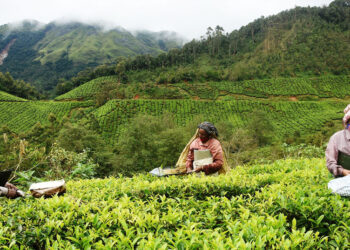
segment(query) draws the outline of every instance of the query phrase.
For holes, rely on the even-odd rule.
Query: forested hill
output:
[[[215,65],[221,66],[222,71],[219,71],[219,77],[227,78],[233,80],[260,78],[269,78],[277,76],[294,76],[300,74],[318,75],[327,73],[340,74],[350,72],[350,63],[348,59],[350,55],[350,0],[336,0],[326,7],[309,7],[305,8],[299,7],[268,17],[262,17],[237,30],[225,34],[222,28],[218,26],[214,29],[208,28],[206,35],[199,41],[194,40],[183,47],[183,52],[186,56],[187,61],[196,63],[196,59],[202,55],[207,55],[217,60],[209,60]]]
[[[213,81],[232,81],[252,79],[262,79],[279,77],[316,76],[327,74],[348,74],[350,70],[350,13],[350,0],[337,0],[324,7],[297,7],[269,17],[262,17],[237,30],[227,33],[219,25],[214,28],[209,27],[206,34],[199,40],[193,40],[185,45],[180,49],[172,49],[166,54],[161,54],[155,57],[145,55],[119,62],[114,70],[124,83],[139,82],[174,83],[184,81],[194,81],[198,82]],[[75,82],[70,86],[76,86]]]
[[[57,94],[62,94],[88,81],[100,76],[117,75],[120,81],[126,83],[140,82],[163,83],[221,81],[230,81],[273,78],[277,77],[314,76],[329,74],[350,74],[350,0],[336,0],[325,7],[297,7],[269,17],[262,17],[232,32],[226,32],[219,25],[214,28],[208,28],[206,33],[198,40],[193,40],[180,48],[173,48],[179,45],[176,38],[171,34],[145,32],[134,35],[124,30],[112,30],[104,32],[102,28],[76,23],[58,25],[53,23],[43,26],[33,23],[24,23],[21,29],[12,29],[8,26],[0,26],[0,48],[6,49],[0,56],[8,55],[0,67],[0,71],[9,71],[15,79],[20,78],[32,83],[40,89],[51,90],[59,83]],[[96,69],[87,70],[87,67],[94,67],[106,63],[110,66],[100,66]],[[71,82],[66,80],[74,76]]]
[[[156,55],[175,47],[180,47],[183,43],[177,34],[169,32],[140,32],[133,34],[121,28],[109,30],[105,30],[100,26],[89,25],[75,22],[73,23],[62,24],[52,23],[45,25],[40,24],[34,21],[26,21],[19,25],[15,26],[11,24],[0,26],[0,71],[5,73],[8,72],[16,79],[22,79],[33,84],[41,89],[48,90],[52,89],[56,85],[59,78],[69,78],[87,67],[92,67],[106,63],[115,63],[118,57],[123,56],[127,57],[142,54],[147,54]]]

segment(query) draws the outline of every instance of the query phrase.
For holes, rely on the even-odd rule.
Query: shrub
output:
[[[191,138],[190,133],[186,133],[187,129],[175,126],[174,120],[171,115],[167,114],[160,117],[156,117],[148,115],[141,115],[134,118],[129,124],[128,129],[123,132],[120,137],[116,146],[117,159],[116,166],[117,164],[116,173],[121,173],[129,175],[134,172],[140,172],[149,171],[157,166],[174,166],[178,158],[188,139]]]

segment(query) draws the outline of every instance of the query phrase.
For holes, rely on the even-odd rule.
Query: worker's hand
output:
[[[205,166],[201,166],[199,167],[193,171],[197,172],[201,172],[204,171],[203,168]]]
[[[17,187],[14,185],[8,182],[5,184],[5,186],[6,188],[11,189],[16,189],[17,191]]]
[[[192,173],[194,171],[190,168],[186,168],[186,173]]]
[[[9,198],[16,198],[17,196],[17,189],[12,188],[8,188],[8,192],[6,196]]]
[[[345,176],[350,175],[350,170],[344,169],[342,171],[343,176]]]

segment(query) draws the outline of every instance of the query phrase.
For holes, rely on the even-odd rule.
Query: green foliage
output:
[[[14,184],[19,188],[25,190],[29,187],[30,184],[35,183],[41,182],[45,181],[41,178],[37,178],[39,177],[35,176],[35,171],[33,170],[26,170],[22,171],[16,172],[16,178],[10,182]]]
[[[121,84],[118,79],[118,76],[111,76],[107,77],[100,77],[86,83],[66,93],[55,98],[55,100],[95,100],[96,104],[98,107],[102,105],[107,101],[113,99],[131,99],[135,98],[150,99],[178,99],[189,98],[188,94],[181,93],[181,89],[173,86],[161,85],[149,83]]]
[[[96,170],[97,166],[96,164],[89,162],[91,163],[86,164],[79,162],[73,169],[72,173],[70,175],[71,178],[74,179],[90,179],[96,176]]]
[[[299,96],[303,97],[303,95],[312,97],[315,96],[321,98],[329,98],[333,97],[342,98],[346,98],[348,91],[348,84],[350,80],[349,76],[322,76],[324,77],[285,78],[281,78],[261,80],[251,80],[239,82],[213,82],[208,85],[213,89],[217,89],[217,91],[222,91],[229,94],[240,94],[260,98],[265,98],[271,96],[294,96],[298,97]]]
[[[186,140],[192,135],[184,129],[177,127],[172,116],[166,113],[164,116],[158,117],[146,115],[139,115],[132,119],[129,124],[128,129],[122,132],[115,147],[116,149],[117,159],[115,173],[122,173],[125,175],[131,175],[135,172],[143,172],[152,170],[156,166],[171,167],[175,165],[177,159],[187,142]]]
[[[46,158],[48,163],[46,170],[43,176],[48,179],[60,179],[83,178],[91,178],[96,175],[96,171],[98,167],[89,156],[89,152],[83,150],[80,154],[73,151],[68,151],[61,147],[57,144],[54,144]]]
[[[297,145],[289,145],[285,143],[282,144],[282,145],[284,157],[287,158],[301,158],[299,157],[308,158],[323,158],[325,154],[325,147],[318,147],[314,145],[301,144]]]
[[[77,164],[83,164],[83,165],[72,171],[71,175],[73,176],[80,175],[85,176],[85,175],[89,176],[89,172],[91,172],[95,175],[101,177],[109,175],[115,171],[117,164],[115,156],[111,153],[112,149],[105,142],[101,137],[101,136],[91,129],[85,128],[83,124],[72,124],[68,122],[63,125],[58,134],[55,140],[59,146],[64,150],[71,154],[85,154],[89,157],[88,161],[84,160],[79,160],[74,163]],[[84,168],[88,172],[84,174]],[[91,171],[88,169],[92,168]],[[72,164],[69,165],[73,166]]]
[[[332,194],[326,189],[330,176],[322,159],[302,159],[294,160],[289,159],[266,165],[257,165],[249,167],[237,167],[225,176],[199,178],[194,176],[159,178],[143,175],[139,175],[132,178],[117,178],[71,181],[67,182],[67,192],[64,196],[47,199],[36,199],[32,198],[11,200],[6,199],[2,200],[0,224],[1,228],[0,244],[14,248],[24,247],[37,248],[165,248],[286,248],[344,249],[349,247],[348,231],[349,223],[349,202],[344,198]]]
[[[43,95],[38,92],[33,86],[20,80],[18,81],[14,80],[10,74],[8,73],[4,74],[0,72],[0,91],[1,89],[0,101],[27,101],[23,98],[35,100],[36,99],[43,98]],[[14,96],[11,95],[16,95]]]
[[[261,110],[253,110],[252,114],[251,112],[251,117],[247,125],[247,129],[251,132],[253,137],[256,139],[258,146],[263,146],[271,143],[271,139],[274,132],[274,127],[273,129],[272,123],[268,118],[267,113]]]
[[[26,147],[27,143],[25,140],[21,140],[16,134],[12,132],[5,126],[1,128],[0,151],[0,163],[1,165],[0,170],[4,170],[13,169],[13,170],[18,166],[22,164],[23,160],[23,158],[26,154]]]

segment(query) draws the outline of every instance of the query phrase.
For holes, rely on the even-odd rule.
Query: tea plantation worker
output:
[[[1,196],[5,196],[9,198],[15,198],[20,196],[24,196],[24,193],[18,189],[15,185],[12,184],[7,182],[4,187],[1,187],[0,185],[0,194]]]
[[[223,151],[220,143],[218,139],[218,132],[216,128],[212,123],[208,122],[204,122],[198,125],[198,131],[197,138],[193,140],[193,141],[190,145],[189,151],[187,157],[186,164],[186,168],[187,172],[191,172],[193,169],[194,154],[194,150],[205,150],[209,149],[213,159],[213,163],[201,166],[194,170],[196,172],[203,172],[207,175],[215,173],[219,171],[222,167],[224,162]]]
[[[348,161],[350,167],[350,103],[344,110],[344,116],[342,120],[344,128],[343,130],[339,131],[332,135],[330,139],[325,153],[326,157],[326,163],[328,170],[332,173],[334,177],[338,177],[350,175],[350,170],[345,168],[350,168],[346,166]]]

